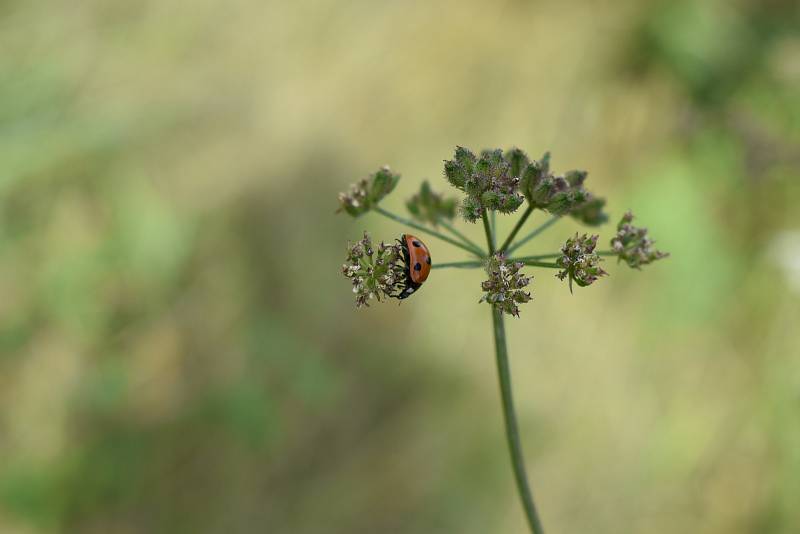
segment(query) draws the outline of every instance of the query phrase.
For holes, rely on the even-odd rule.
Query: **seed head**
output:
[[[598,265],[602,260],[594,251],[596,246],[598,235],[588,236],[584,233],[581,237],[576,233],[574,237],[567,240],[561,250],[562,254],[556,261],[557,265],[563,269],[555,275],[562,280],[568,277],[571,293],[573,280],[578,286],[583,287],[590,285],[600,277],[608,274]]]
[[[400,179],[400,175],[393,173],[388,166],[384,166],[367,178],[353,184],[347,192],[339,193],[338,198],[340,205],[339,211],[344,211],[355,218],[362,215],[378,205],[380,201],[394,189]]]
[[[521,262],[507,263],[506,258],[502,253],[496,253],[488,259],[486,270],[489,278],[481,284],[484,293],[479,302],[488,302],[503,312],[514,316],[519,317],[519,311],[518,304],[526,303],[531,300],[531,294],[523,289],[529,285],[532,277],[526,276],[519,270],[525,265]]]
[[[346,261],[342,266],[342,274],[351,280],[356,298],[356,307],[369,306],[368,301],[375,297],[378,301],[395,295],[405,276],[402,252],[399,244],[386,244],[382,242],[374,248],[368,232],[364,232],[363,238],[357,242],[348,244]]]
[[[653,248],[654,241],[648,236],[648,229],[636,227],[631,224],[635,216],[629,210],[621,219],[617,227],[617,233],[611,241],[611,246],[620,261],[624,261],[630,267],[638,269],[645,265],[670,255]]]

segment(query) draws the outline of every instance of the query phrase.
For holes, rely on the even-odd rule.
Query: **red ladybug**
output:
[[[431,257],[430,252],[426,245],[416,237],[408,234],[403,234],[399,241],[403,254],[405,265],[405,279],[399,286],[399,291],[395,298],[404,299],[410,296],[420,288],[423,283],[427,279],[431,269]]]

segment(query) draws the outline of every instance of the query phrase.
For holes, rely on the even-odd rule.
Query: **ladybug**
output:
[[[420,288],[423,283],[427,279],[431,269],[431,256],[428,247],[414,235],[404,234],[398,239],[403,254],[405,279],[399,284],[396,298],[400,299],[404,299],[410,296]]]

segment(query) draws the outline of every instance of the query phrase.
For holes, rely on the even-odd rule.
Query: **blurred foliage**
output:
[[[385,203],[398,207],[428,175],[435,191],[442,188],[441,163],[456,146],[522,146],[558,154],[565,168],[587,168],[614,221],[631,205],[671,256],[642,276],[606,265],[611,275],[569,299],[549,271],[536,271],[526,316],[508,326],[530,476],[547,526],[553,532],[625,532],[792,533],[799,523],[800,474],[800,287],[790,284],[800,253],[786,237],[800,232],[800,7],[790,0],[621,2],[613,7],[589,2],[413,3],[233,1],[229,3],[117,2],[93,0],[78,3],[0,2],[0,440],[0,533],[363,532],[524,532],[504,445],[486,308],[474,302],[482,273],[436,271],[421,293],[403,304],[355,312],[339,267],[346,241],[361,236],[362,222],[334,216],[337,191],[387,162],[405,177]],[[526,248],[532,253],[553,251],[579,227],[566,221]],[[374,219],[375,239],[395,238],[403,228]],[[436,259],[458,258],[451,246],[431,242]]]

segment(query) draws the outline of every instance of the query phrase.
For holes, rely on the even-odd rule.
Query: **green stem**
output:
[[[510,366],[509,364],[502,311],[493,306],[493,318],[496,358],[508,446],[519,496],[521,500],[531,532],[535,534],[543,534],[544,531],[535,506],[532,493],[527,480],[517,421],[513,401]]]
[[[373,210],[397,222],[411,227],[434,236],[453,245],[469,252],[479,257],[483,256],[466,245],[435,230],[419,224],[411,220],[401,217],[378,206],[378,207],[373,208]]]
[[[485,232],[489,249],[489,255],[491,256],[495,252],[493,235],[489,224],[489,220],[487,216],[486,210],[484,210],[482,215],[482,219]]]
[[[522,261],[525,265],[539,267],[560,269],[561,267],[555,263],[532,260],[513,259],[509,261]]]
[[[507,441],[513,470],[518,491],[530,529],[533,534],[545,534],[535,506],[532,493],[527,478],[515,410],[513,401],[511,377],[502,311],[496,307],[492,306],[493,325],[496,357]],[[493,254],[492,235],[488,226],[488,219],[484,211],[483,220],[487,235],[487,242]]]
[[[497,232],[498,234],[497,227],[497,222],[496,211],[492,210],[490,214],[491,231],[492,239],[492,246],[496,251]]]
[[[509,235],[501,246],[499,250],[506,251],[512,242],[514,238],[532,213],[534,209],[532,206],[528,206],[528,207],[516,224]]]
[[[536,255],[524,256],[514,258],[514,261],[539,260],[544,259],[558,258],[564,254],[561,252],[555,252],[557,253],[552,253]]]
[[[612,250],[608,250],[610,251],[597,251],[596,254],[600,256],[616,256],[620,253],[618,253]]]
[[[475,268],[482,267],[485,263],[482,261],[459,261],[461,262],[438,263],[434,263],[432,266],[433,269],[450,268]]]
[[[449,231],[455,236],[460,239],[463,243],[471,248],[473,252],[483,256],[484,251],[481,248],[481,247],[459,231],[448,222],[444,220],[438,220],[439,224],[443,227]]]
[[[506,253],[510,253],[526,243],[532,239],[557,222],[560,218],[560,216],[553,216],[553,217],[538,227],[530,233],[521,239],[517,242],[513,244],[506,249]]]

